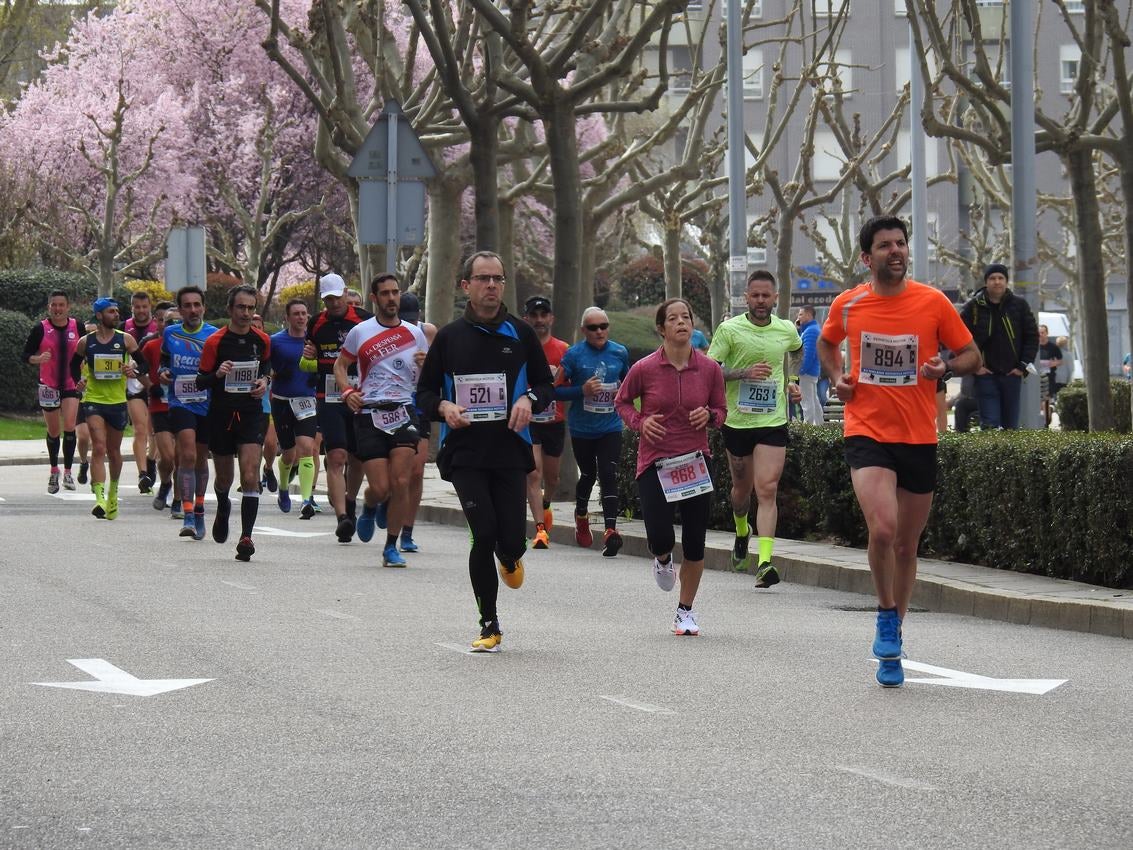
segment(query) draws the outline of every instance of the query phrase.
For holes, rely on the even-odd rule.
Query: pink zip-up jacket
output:
[[[709,456],[707,427],[695,431],[688,421],[690,411],[706,406],[714,415],[710,427],[719,427],[725,420],[727,409],[723,371],[718,363],[694,349],[687,367],[679,371],[668,361],[662,348],[632,365],[615,398],[615,407],[623,422],[631,429],[640,432],[642,422],[648,415],[661,414],[660,424],[667,430],[662,443],[654,444],[643,435],[639,443],[636,474],[637,478],[658,459],[673,457],[699,450]],[[641,397],[641,411],[635,410],[633,401]]]

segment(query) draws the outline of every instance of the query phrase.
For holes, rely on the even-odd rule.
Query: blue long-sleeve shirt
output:
[[[811,320],[800,329],[800,337],[802,341],[803,358],[799,370],[800,375],[821,377],[821,368],[817,348],[821,330],[817,320]]]
[[[568,428],[572,436],[591,438],[622,431],[623,425],[613,405],[614,397],[630,366],[628,350],[621,344],[608,340],[603,348],[597,350],[584,340],[570,347],[563,355],[561,365],[567,384],[555,387],[555,398],[572,402],[567,413]],[[584,396],[582,386],[595,375],[600,376],[605,387],[601,393],[589,399]]]

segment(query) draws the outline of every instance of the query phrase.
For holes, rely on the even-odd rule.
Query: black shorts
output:
[[[68,390],[63,390],[59,392],[60,402],[64,399],[71,398],[80,399],[81,395],[77,389],[72,389]],[[47,412],[56,411],[61,409],[61,404],[53,407],[44,407],[43,405],[39,405],[41,411]],[[81,404],[80,406],[80,416],[81,414]]]
[[[169,409],[169,419],[170,429],[175,435],[185,430],[194,430],[196,444],[207,444],[209,440],[209,425],[207,416],[197,414],[185,407],[171,405]]]
[[[532,443],[540,446],[543,455],[553,457],[561,457],[564,451],[566,430],[565,422],[533,423],[529,425]]]
[[[345,403],[327,403],[320,398],[317,402],[317,425],[323,436],[323,445],[326,452],[338,449],[345,449],[351,454],[356,455],[356,446],[353,422],[354,414]]]
[[[728,453],[735,457],[746,457],[752,454],[758,445],[763,445],[775,447],[786,447],[789,442],[789,430],[786,424],[778,426],[747,428],[732,428],[726,425],[721,426],[721,431]]]
[[[851,469],[859,469],[869,467],[881,467],[895,471],[897,475],[897,486],[911,493],[918,494],[932,493],[935,488],[937,465],[937,444],[882,443],[865,436],[851,436],[844,439],[844,456]]]
[[[208,418],[209,439],[208,444],[210,451],[215,455],[237,455],[239,446],[249,444],[263,445],[268,420],[262,410],[250,411],[239,411],[227,410],[223,408],[211,408]]]
[[[127,407],[125,403],[113,404],[108,404],[92,402],[83,402],[81,406],[87,419],[92,416],[102,417],[108,427],[118,431],[124,431],[128,423]]]
[[[305,437],[314,439],[318,430],[317,415],[301,419],[297,418],[291,405],[290,399],[282,398],[271,398],[271,418],[275,425],[278,442],[281,449],[285,451],[295,447],[297,437]]]
[[[418,418],[415,410],[411,404],[405,407],[408,413],[409,421],[391,433],[383,430],[375,424],[371,409],[364,409],[353,416],[356,450],[352,453],[363,462],[388,458],[392,450],[398,448],[409,448],[416,452],[420,438],[420,433],[417,426]]]
[[[151,425],[154,433],[167,432],[172,432],[173,428],[170,419],[169,411],[163,411],[157,412],[150,410],[150,417]]]
[[[127,402],[135,400],[140,400],[148,402],[149,394],[147,390],[144,389],[136,393],[127,393]],[[148,406],[147,411],[148,413]]]

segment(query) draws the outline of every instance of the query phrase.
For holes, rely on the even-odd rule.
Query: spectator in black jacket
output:
[[[998,428],[1017,429],[1019,425],[1022,382],[1038,351],[1038,331],[1035,317],[1025,300],[1008,289],[1008,268],[1001,264],[991,264],[984,272],[984,284],[962,308],[961,314],[983,356],[983,367],[976,373],[976,393],[979,404],[981,428],[987,430]]]

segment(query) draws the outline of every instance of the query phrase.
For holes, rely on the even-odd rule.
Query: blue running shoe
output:
[[[182,514],[183,526],[179,533],[179,537],[190,537],[194,539],[199,539],[196,534],[194,518],[192,514]]]
[[[289,513],[291,509],[291,500],[289,492],[286,487],[280,487],[277,498],[277,503],[282,513]]]
[[[373,538],[375,527],[375,522],[377,507],[372,508],[364,505],[356,525],[356,533],[359,540],[363,542],[368,542]]]
[[[400,548],[402,552],[409,553],[414,553],[419,551],[419,546],[416,544],[411,535],[402,534],[400,540]]]
[[[194,532],[193,536],[195,540],[203,540],[206,532],[205,527],[204,510],[194,510],[193,515]]]
[[[309,502],[315,513],[322,513],[323,511],[322,506],[316,502],[315,497],[314,499],[313,495]]]
[[[375,521],[378,527],[386,530],[388,522],[388,502],[383,502],[378,505],[375,510]]]
[[[901,621],[898,617],[896,609],[879,609],[877,617],[875,636],[872,649],[874,656],[880,660],[887,660],[900,659],[902,650],[901,643]]]
[[[407,563],[398,551],[396,544],[390,544],[385,547],[383,551],[383,567],[406,567]]]
[[[877,681],[882,687],[891,688],[897,688],[902,686],[904,682],[904,674],[900,658],[894,659],[880,660],[878,670],[876,676]]]

